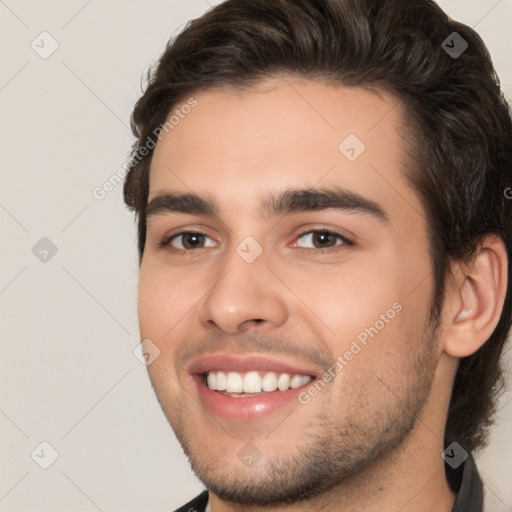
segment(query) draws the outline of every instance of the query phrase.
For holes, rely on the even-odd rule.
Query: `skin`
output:
[[[197,473],[210,490],[212,512],[243,510],[360,510],[451,511],[455,499],[446,482],[441,454],[447,409],[459,357],[470,355],[486,341],[499,320],[506,284],[506,252],[498,237],[484,237],[472,263],[453,265],[437,332],[427,325],[434,288],[423,206],[405,179],[408,145],[404,137],[404,114],[398,100],[387,93],[340,87],[290,77],[266,80],[246,91],[198,91],[196,108],[157,143],[151,164],[149,201],[164,193],[193,193],[214,199],[219,207],[219,217],[167,212],[150,217],[140,273],[138,305],[141,336],[157,345],[161,354],[147,369],[160,404]],[[261,354],[322,373],[339,356],[345,354],[358,334],[373,324],[396,302],[403,308],[307,405],[295,401],[263,418],[241,423],[216,417],[204,408],[187,368],[195,354]],[[261,203],[271,194],[293,188],[343,187],[381,205],[388,221],[360,212],[331,209],[268,217],[261,214]],[[326,230],[341,232],[353,245],[337,239],[331,252],[301,234]],[[337,148],[350,133],[365,143],[367,149],[352,163]],[[235,250],[250,235],[262,247],[262,254],[250,265]],[[183,231],[206,233],[205,245],[180,251]],[[261,456],[254,467],[244,466],[237,454],[249,441]],[[170,246],[159,245],[176,234]],[[288,506],[285,498],[302,500]]]

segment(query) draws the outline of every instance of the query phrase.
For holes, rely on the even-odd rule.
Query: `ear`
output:
[[[462,265],[457,264],[451,280],[447,284],[445,327],[443,345],[443,351],[454,357],[460,358],[468,356],[476,352],[489,338],[497,325],[502,311],[507,290],[508,270],[508,261],[506,248],[501,238],[493,234],[482,237],[474,257],[470,263]]]

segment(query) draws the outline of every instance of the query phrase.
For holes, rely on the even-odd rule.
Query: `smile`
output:
[[[199,401],[209,413],[219,418],[234,422],[252,422],[281,411],[284,414],[289,414],[289,410],[299,405],[298,396],[302,388],[313,382],[320,373],[320,369],[314,367],[303,367],[280,360],[265,358],[261,356],[242,356],[238,354],[209,354],[196,360],[187,368],[193,380]]]
[[[277,391],[285,391],[298,388],[307,384],[313,380],[312,376],[298,374],[292,375],[288,373],[264,372],[254,370],[245,373],[241,373],[232,371],[227,372],[221,371],[212,371],[205,374],[205,383],[210,390],[215,391],[224,392],[224,394],[233,398],[240,398]]]

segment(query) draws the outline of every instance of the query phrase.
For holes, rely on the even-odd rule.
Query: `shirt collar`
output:
[[[458,469],[452,469],[447,463],[445,465],[448,481],[453,485],[459,482],[461,483],[453,490],[458,494],[452,512],[483,512],[483,485],[474,460],[472,454],[468,451],[468,456],[464,463]]]

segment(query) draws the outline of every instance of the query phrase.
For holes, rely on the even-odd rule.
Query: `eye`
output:
[[[161,244],[162,247],[169,247],[174,250],[187,251],[194,249],[199,249],[205,247],[211,247],[215,245],[215,243],[211,238],[204,234],[199,232],[182,232],[164,240]]]
[[[296,244],[298,247],[303,249],[318,250],[322,252],[328,252],[334,248],[343,245],[353,245],[353,243],[344,236],[337,232],[326,230],[311,230],[298,236],[298,240]],[[307,247],[308,244],[313,245],[312,247]],[[321,249],[327,249],[324,251]]]

